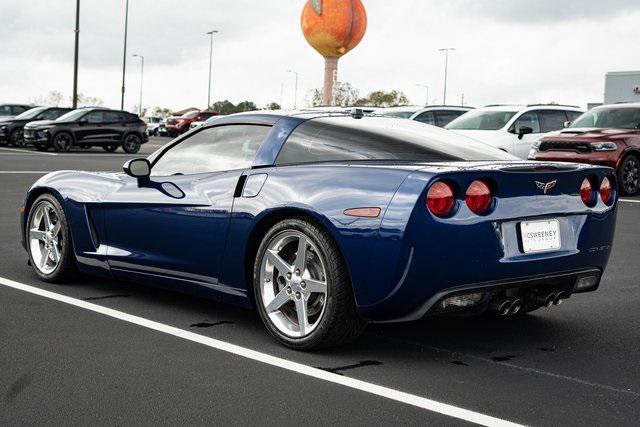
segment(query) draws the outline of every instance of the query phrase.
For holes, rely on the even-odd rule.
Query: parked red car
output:
[[[203,111],[191,111],[189,112],[177,117],[174,116],[167,118],[166,123],[167,134],[172,137],[177,136],[189,130],[191,123],[195,121],[205,121],[209,118],[218,114],[217,112]]]
[[[622,194],[631,195],[638,193],[640,182],[640,103],[606,105],[595,108],[577,118],[573,123],[567,123],[568,127],[560,131],[549,133],[534,143],[529,154],[529,159],[538,160],[568,161],[608,166],[616,169],[619,188]]]

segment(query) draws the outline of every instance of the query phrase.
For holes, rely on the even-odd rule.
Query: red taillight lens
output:
[[[476,180],[471,183],[466,191],[465,202],[471,211],[477,214],[483,214],[487,212],[491,205],[492,201],[492,197],[491,190],[488,184],[484,181]]]
[[[607,176],[602,181],[600,187],[599,193],[602,200],[605,204],[610,205],[613,200],[613,190],[611,182]]]
[[[427,195],[427,206],[430,212],[439,217],[446,217],[451,213],[455,205],[454,192],[452,187],[448,184],[439,180],[429,188]]]
[[[584,204],[588,206],[593,206],[594,196],[593,186],[589,178],[585,178],[582,183],[580,189],[580,197]]]

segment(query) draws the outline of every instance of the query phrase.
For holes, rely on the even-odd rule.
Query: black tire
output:
[[[122,143],[122,147],[125,152],[129,154],[133,154],[137,153],[140,149],[142,143],[141,139],[138,135],[134,134],[126,135],[124,140]]]
[[[153,136],[158,137],[159,135],[159,130],[157,129],[156,128],[153,132]]]
[[[35,144],[35,148],[39,151],[46,151],[50,148],[49,147],[48,145],[39,144]]]
[[[78,273],[75,255],[74,253],[70,227],[63,208],[57,199],[49,193],[45,193],[38,197],[33,204],[30,209],[26,225],[26,234],[27,250],[31,266],[35,272],[42,281],[53,283],[61,283],[74,279]],[[59,234],[61,238],[60,258],[56,267],[52,272],[45,274],[36,267],[31,248],[32,241],[29,234],[34,214],[37,212],[39,206],[46,203],[50,204],[55,210],[58,221],[60,221],[61,227]]]
[[[102,146],[103,150],[107,152],[113,152],[117,150],[118,146]]]
[[[325,230],[313,223],[303,218],[291,218],[278,223],[271,228],[263,238],[254,261],[253,274],[253,284],[255,301],[261,318],[265,326],[274,337],[287,347],[298,350],[309,350],[339,346],[349,343],[359,337],[366,327],[366,323],[358,313],[349,276],[346,265],[338,247],[332,238]],[[263,258],[270,242],[280,234],[291,230],[301,232],[318,248],[320,255],[325,261],[327,291],[324,310],[315,329],[307,335],[301,337],[293,338],[284,334],[273,324],[266,311],[262,298],[260,286],[260,276]]]
[[[69,133],[65,132],[58,132],[54,137],[52,141],[52,146],[56,152],[66,152],[70,151],[73,145],[73,138]]]
[[[632,196],[636,194],[640,188],[640,162],[637,156],[630,153],[629,155],[625,156],[619,166],[617,172],[617,177],[619,185],[619,190],[622,195]]]
[[[13,131],[12,132],[9,140],[12,145],[19,148],[24,148],[26,144],[24,138],[22,129],[17,129]]]

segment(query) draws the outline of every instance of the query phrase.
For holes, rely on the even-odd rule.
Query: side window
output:
[[[103,112],[101,111],[94,111],[84,116],[87,122],[92,123],[102,123],[103,121]]]
[[[116,123],[122,121],[121,113],[108,111],[103,113],[104,115],[104,122],[111,123]]]
[[[12,107],[4,105],[6,106],[0,106],[0,116],[8,116],[12,114],[11,109],[11,108]]]
[[[444,127],[456,118],[463,114],[463,111],[440,111],[436,113],[436,125],[439,127]]]
[[[28,108],[20,106],[13,106],[13,113],[14,115],[18,115],[26,111]]]
[[[525,113],[518,118],[514,124],[514,133],[518,134],[520,128],[524,127],[528,127],[533,129],[533,134],[540,133],[540,126],[538,117],[538,113],[534,111],[529,112]]]
[[[228,125],[203,129],[169,149],[156,161],[152,168],[151,176],[163,176],[195,174],[249,168],[253,162],[255,155],[271,128],[270,126],[247,125]]]
[[[559,110],[547,110],[539,112],[541,124],[541,128],[543,133],[559,130],[564,128],[564,122],[568,120],[565,111]]]
[[[573,122],[574,121],[579,117],[583,114],[582,113],[574,111],[566,111],[567,116],[569,121]]]
[[[431,125],[435,125],[435,122],[434,113],[429,111],[427,111],[420,114],[414,118],[414,120],[423,123]]]
[[[48,109],[50,110],[46,110],[39,115],[38,118],[40,120],[53,120],[60,116],[57,114],[57,110],[53,109]]]

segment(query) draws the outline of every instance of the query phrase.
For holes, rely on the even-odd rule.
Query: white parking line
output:
[[[30,151],[22,149],[17,149],[2,147],[0,147],[1,152],[2,151],[17,152],[21,154],[40,155],[44,155],[55,156],[59,155],[56,153],[52,153],[42,152]]]
[[[59,294],[0,277],[0,285],[30,293],[98,313],[130,323],[210,347],[242,357],[307,376],[333,383],[416,407],[473,423],[488,426],[521,426],[505,420],[401,391],[329,372],[299,363],[205,336],[157,322],[151,320]]]
[[[621,199],[623,198],[619,199],[619,201],[623,202],[632,203],[640,203],[640,200],[630,199]]]
[[[0,171],[0,174],[46,174],[51,172],[53,171]]]

